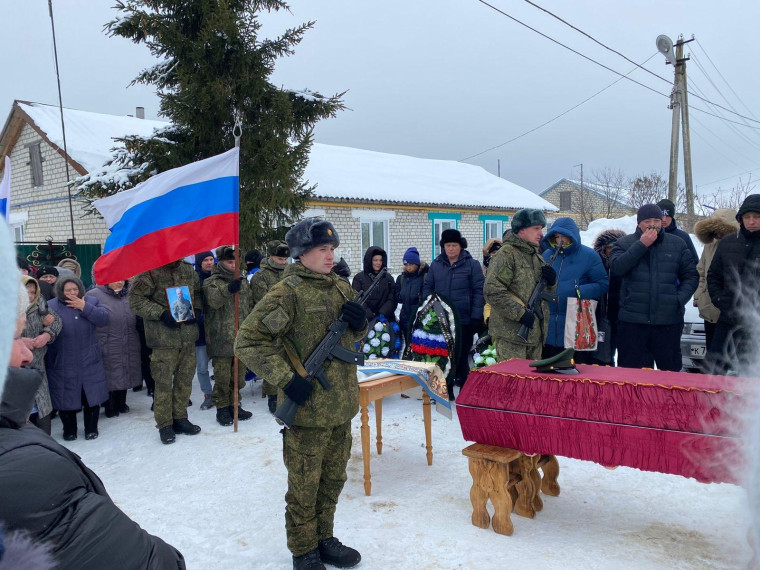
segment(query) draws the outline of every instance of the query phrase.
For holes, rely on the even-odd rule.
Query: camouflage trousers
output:
[[[288,489],[286,493],[286,531],[288,548],[294,556],[300,556],[316,548],[319,541],[333,536],[333,522],[337,503],[347,477],[346,468],[350,456],[352,439],[351,430],[351,420],[343,424],[329,428],[307,427],[294,426],[284,431],[283,456],[288,475]]]
[[[278,393],[278,387],[270,383],[264,379],[262,379],[262,396],[277,395]]]
[[[513,358],[535,360],[541,359],[542,351],[542,344],[527,344],[520,341],[515,342],[499,337],[494,337],[493,341],[496,348],[498,362]]]
[[[214,384],[212,392],[212,403],[218,408],[232,406],[234,402],[234,376],[233,372],[234,358],[227,358],[213,357],[214,369]],[[238,391],[242,390],[245,386],[245,372],[246,368],[244,362],[238,361]]]
[[[150,364],[151,374],[155,382],[154,397],[154,418],[159,429],[172,424],[173,420],[187,418],[187,406],[192,390],[192,381],[196,370],[195,349],[194,343],[188,343],[179,349],[163,348],[153,348],[150,358]]]

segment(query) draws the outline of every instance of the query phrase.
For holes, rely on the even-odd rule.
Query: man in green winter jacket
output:
[[[273,240],[267,243],[266,250],[268,257],[261,262],[259,271],[255,273],[250,282],[252,297],[252,306],[259,302],[271,288],[275,284],[280,281],[287,263],[287,259],[290,255],[290,251],[286,243],[280,240]],[[263,378],[262,389],[262,395],[268,397],[268,406],[270,413],[275,414],[277,402],[277,387]]]
[[[526,307],[537,282],[543,277],[547,284],[547,290],[552,291],[556,288],[556,271],[544,262],[538,248],[546,222],[542,211],[535,209],[518,210],[512,220],[510,230],[504,234],[502,246],[492,257],[485,280],[484,295],[491,308],[488,330],[494,341],[499,361],[514,358],[537,360],[541,358],[542,347],[546,338],[549,309],[545,301],[541,302],[542,319]],[[516,335],[522,324],[530,328],[526,343]]]
[[[331,223],[317,218],[306,218],[294,226],[285,237],[291,254],[297,262],[286,267],[281,281],[273,286],[243,323],[235,342],[235,354],[250,368],[278,387],[280,404],[286,396],[300,406],[290,429],[284,431],[283,456],[288,475],[288,489],[286,495],[286,530],[288,547],[292,554],[294,569],[320,569],[326,563],[343,568],[355,566],[362,559],[357,551],[342,544],[333,535],[333,520],[339,495],[347,478],[346,469],[351,449],[351,420],[358,411],[359,392],[355,365],[336,358],[326,363],[324,371],[332,387],[328,392],[319,384],[300,375],[303,363],[324,337],[331,323],[341,317],[349,325],[339,344],[353,351],[355,342],[364,336],[367,326],[364,308],[353,300],[355,293],[348,283],[332,272],[334,250],[339,244],[339,237]]]
[[[221,426],[229,426],[233,424],[234,405],[234,355],[233,351],[235,294],[238,293],[238,307],[239,323],[243,322],[252,308],[250,287],[242,272],[236,270],[234,250],[231,246],[223,246],[216,249],[217,264],[213,268],[210,276],[205,279],[202,288],[204,296],[205,329],[208,357],[213,359],[215,379],[212,395],[212,401],[217,410],[216,419]],[[245,366],[238,365],[238,391],[245,386]],[[252,417],[252,413],[238,405],[238,420],[247,420]]]
[[[154,416],[162,443],[171,445],[175,440],[175,433],[194,435],[201,431],[200,427],[189,422],[187,415],[187,405],[190,397],[196,365],[195,356],[195,342],[198,338],[198,327],[194,315],[179,324],[172,315],[166,290],[185,285],[189,288],[192,304],[196,311],[200,309],[200,280],[193,267],[182,259],[140,274],[135,278],[130,293],[129,301],[132,312],[144,320],[146,343],[151,350],[151,373],[155,381],[154,400]]]

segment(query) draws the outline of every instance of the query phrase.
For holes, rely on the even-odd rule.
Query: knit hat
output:
[[[467,243],[466,239],[462,237],[461,233],[455,229],[447,229],[442,232],[439,244],[442,248],[447,243],[456,243],[460,245],[463,249],[467,249]]]
[[[663,199],[656,204],[662,211],[664,216],[669,216],[675,220],[675,206],[673,202],[667,199]]]
[[[760,194],[753,194],[746,197],[743,202],[738,212],[736,217],[737,221],[741,224],[742,222],[741,218],[745,213],[752,212],[756,212],[760,213]]]
[[[256,249],[252,249],[245,254],[245,261],[248,271],[259,268],[262,258],[262,254]]]
[[[269,242],[268,241],[266,250],[268,256],[282,257],[286,258],[290,256],[290,251],[287,245],[284,241],[280,240],[273,240]]]
[[[41,276],[48,275],[52,275],[56,277],[60,276],[59,275],[59,271],[56,267],[48,266],[43,266],[37,271],[37,276],[38,280]]]
[[[339,261],[333,266],[332,271],[339,276],[348,279],[351,273],[350,269],[347,263],[342,256]]]
[[[525,208],[517,211],[511,221],[511,228],[513,233],[517,234],[522,229],[536,225],[540,225],[542,227],[546,227],[546,220],[542,211],[538,209]]]
[[[409,247],[406,251],[403,257],[403,264],[421,265],[421,261],[419,253],[416,247]]]
[[[658,205],[654,204],[645,204],[638,209],[637,216],[637,224],[645,220],[653,218],[662,219],[663,215],[663,211]]]
[[[213,253],[210,251],[206,251],[198,253],[195,256],[195,264],[196,268],[200,269],[201,265],[202,262],[208,257],[214,257]]]
[[[324,245],[331,244],[338,248],[340,241],[339,236],[332,223],[326,220],[314,217],[308,217],[300,221],[289,230],[285,236],[285,240],[290,249],[290,253],[293,259],[298,259],[298,257],[309,250]]]
[[[216,257],[219,261],[234,260],[235,258],[235,249],[231,246],[221,246],[216,249]]]

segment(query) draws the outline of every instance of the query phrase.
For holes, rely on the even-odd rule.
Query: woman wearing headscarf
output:
[[[99,406],[109,398],[100,348],[95,328],[106,326],[109,321],[108,311],[101,306],[97,298],[90,295],[85,296],[84,285],[78,277],[63,274],[56,283],[56,298],[49,302],[49,308],[60,316],[63,326],[62,331],[50,346],[45,359],[51,398],[54,408],[59,410],[62,423],[64,440],[69,441],[77,439],[77,412],[83,408],[85,438],[89,440],[98,437]]]
[[[50,344],[54,342],[63,327],[59,316],[49,310],[47,303],[41,295],[41,290],[38,282],[32,276],[22,276],[22,282],[27,290],[29,303],[26,309],[26,324],[21,335],[26,345],[31,351],[33,355],[32,361],[26,367],[38,370],[42,375],[42,380],[35,396],[35,401],[30,420],[34,424],[48,434],[51,434],[51,413],[53,409],[51,402],[45,370],[45,355]]]
[[[119,281],[95,287],[87,294],[96,298],[109,315],[108,325],[97,328],[97,336],[100,346],[109,394],[109,398],[106,404],[105,415],[110,418],[129,411],[129,407],[126,403],[127,390],[142,385],[141,354],[140,342],[136,324],[136,318],[129,306],[128,292],[129,282]]]

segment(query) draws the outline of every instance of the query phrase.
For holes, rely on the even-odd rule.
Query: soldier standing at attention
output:
[[[192,389],[192,382],[196,368],[195,345],[199,332],[195,317],[191,314],[188,320],[178,323],[170,312],[167,290],[186,285],[190,292],[192,302],[196,308],[200,299],[200,281],[197,273],[188,262],[179,260],[140,274],[135,278],[130,293],[130,308],[135,315],[143,318],[147,346],[153,350],[150,357],[151,373],[155,381],[154,400],[154,416],[162,443],[171,445],[175,440],[175,433],[194,435],[201,431],[200,427],[189,422],[187,415],[187,406]]]
[[[223,246],[216,249],[217,264],[213,268],[209,277],[205,279],[202,288],[205,301],[205,327],[208,356],[213,359],[215,379],[212,395],[213,404],[216,408],[216,421],[223,426],[233,425],[234,401],[234,323],[235,293],[239,293],[238,311],[240,323],[246,318],[252,309],[250,286],[241,272],[236,270],[234,248],[227,246]],[[245,366],[238,365],[238,390],[245,386]],[[252,418],[252,413],[238,405],[238,419],[242,421]]]
[[[252,300],[252,307],[262,299],[275,283],[279,282],[287,263],[287,259],[290,255],[290,251],[286,243],[280,240],[273,240],[267,243],[266,249],[268,257],[261,262],[259,270],[250,281]],[[277,387],[263,379],[262,386],[262,395],[268,397],[268,406],[270,413],[275,414],[277,402]]]
[[[287,545],[293,556],[293,569],[321,570],[325,563],[341,568],[354,567],[362,558],[357,551],[342,544],[333,534],[333,521],[338,499],[347,478],[346,469],[351,449],[351,419],[357,414],[359,393],[355,365],[336,359],[325,363],[325,374],[332,387],[328,392],[315,382],[305,380],[297,371],[323,338],[332,322],[341,317],[349,327],[339,344],[351,350],[366,332],[367,324],[364,308],[353,300],[355,292],[348,283],[331,271],[334,263],[334,250],[339,244],[339,236],[330,222],[316,218],[306,218],[295,225],[285,237],[292,257],[299,261],[286,267],[282,278],[257,304],[241,327],[235,343],[235,354],[250,368],[278,387],[280,403],[287,396],[300,406],[290,429],[284,430],[283,457],[288,474],[288,489],[285,497]]]
[[[511,231],[504,233],[502,246],[491,258],[484,285],[484,295],[491,308],[489,323],[489,332],[494,340],[499,361],[514,358],[538,360],[542,354],[542,347],[548,332],[549,309],[545,301],[541,301],[542,319],[538,319],[535,313],[526,307],[536,285],[541,278],[545,279],[549,292],[556,288],[557,276],[555,270],[544,262],[538,248],[546,222],[543,212],[537,209],[524,209],[517,211],[511,223]],[[516,335],[522,324],[529,328],[528,343],[524,342]]]

